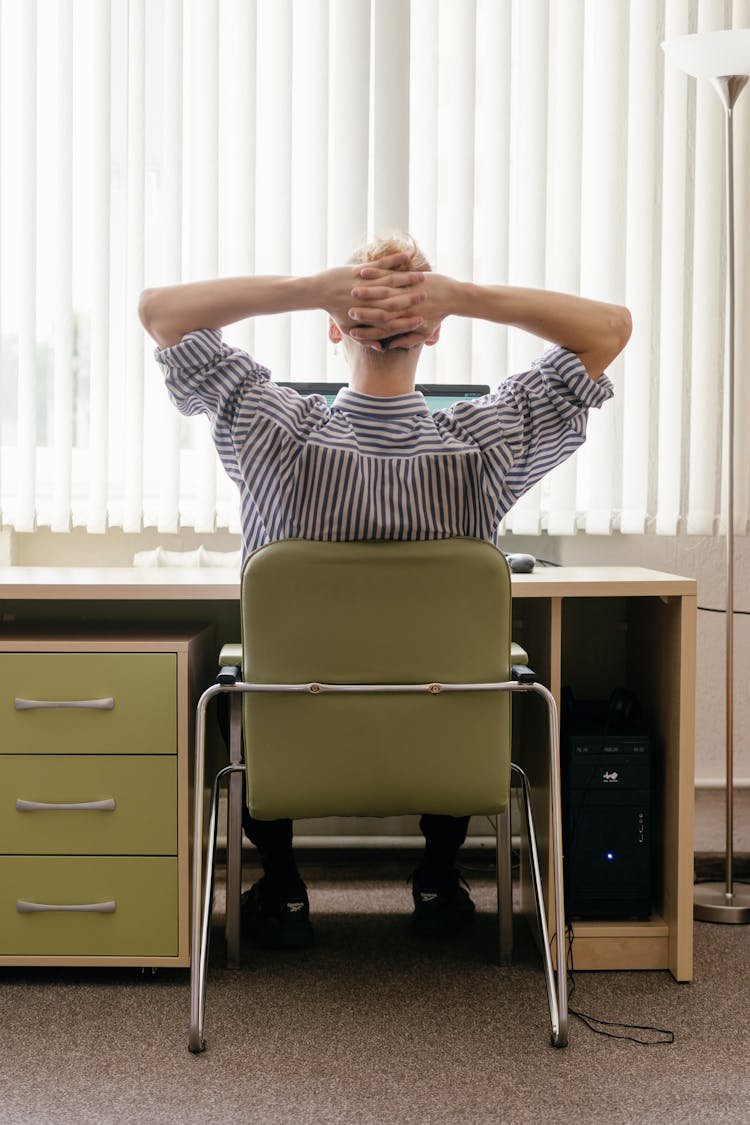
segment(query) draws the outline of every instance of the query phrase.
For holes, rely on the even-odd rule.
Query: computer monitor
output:
[[[428,408],[433,412],[446,408],[458,401],[478,399],[490,393],[489,385],[463,384],[418,384],[414,388],[424,395]],[[328,405],[332,404],[339,390],[349,385],[345,383],[333,382],[293,382],[279,381],[278,385],[292,388],[302,395],[319,394],[325,398]]]

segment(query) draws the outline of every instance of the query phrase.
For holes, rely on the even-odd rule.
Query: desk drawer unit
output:
[[[173,628],[120,631],[98,630],[0,639],[0,964],[188,966],[188,752],[196,694],[207,685],[211,662],[210,630]]]

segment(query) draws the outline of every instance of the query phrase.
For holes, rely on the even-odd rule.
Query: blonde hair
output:
[[[394,232],[388,236],[377,236],[360,246],[354,253],[350,259],[350,264],[362,264],[370,262],[376,262],[386,256],[398,253],[406,253],[410,255],[409,261],[399,268],[403,271],[415,271],[430,272],[432,268],[428,260],[412,236],[402,232]]]

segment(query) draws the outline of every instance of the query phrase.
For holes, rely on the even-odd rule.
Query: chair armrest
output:
[[[537,682],[538,676],[527,664],[513,664],[511,667],[511,674],[513,679],[523,684],[531,684]]]
[[[215,682],[222,684],[232,684],[241,679],[242,648],[241,644],[229,643],[222,646],[219,658],[219,669]]]
[[[512,678],[521,683],[534,683],[538,678],[536,674],[528,665],[528,654],[520,645],[515,642],[511,642],[511,670]]]
[[[240,679],[240,668],[237,666],[227,665],[219,668],[216,678],[216,683],[225,685],[237,683]]]
[[[536,682],[538,678],[535,672],[529,667],[528,660],[528,654],[520,645],[515,642],[511,642],[511,672],[512,678],[520,683],[532,683]]]
[[[228,643],[223,645],[220,652],[219,662],[220,667],[229,666],[241,666],[242,662],[242,645],[239,643]],[[524,661],[513,661],[521,663]]]

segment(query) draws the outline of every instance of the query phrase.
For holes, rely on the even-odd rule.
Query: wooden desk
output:
[[[28,606],[35,602],[148,602],[159,601],[172,602],[199,601],[239,603],[239,579],[233,570],[216,568],[195,569],[189,568],[113,568],[0,567],[0,603],[17,602]]]
[[[692,978],[692,943],[696,583],[690,579],[640,568],[538,568],[532,575],[514,575],[514,636],[530,653],[534,667],[559,701],[563,685],[571,686],[577,698],[606,699],[615,685],[633,688],[643,706],[662,764],[662,782],[653,818],[662,827],[654,915],[646,922],[577,922],[574,926],[574,966],[579,969],[669,969],[678,981]],[[171,568],[0,568],[0,634],[38,620],[63,622],[143,620],[162,623],[187,620],[215,625],[217,644],[239,637],[239,580],[233,572]],[[527,705],[514,721],[515,755],[531,778],[544,861],[549,817],[544,721]],[[524,909],[529,908],[523,884]]]

